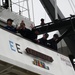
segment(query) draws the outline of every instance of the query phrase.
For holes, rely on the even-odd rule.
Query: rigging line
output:
[[[20,0],[18,0],[19,4],[19,15],[21,15],[20,4]]]
[[[75,9],[75,3],[74,5],[73,0],[71,0],[72,3]]]
[[[34,13],[34,4],[33,0],[32,1],[32,7],[33,19],[34,24],[35,24],[35,20]]]
[[[19,11],[20,9],[20,4],[19,0],[18,0],[19,4]]]
[[[75,13],[71,4],[70,0],[68,0],[68,1],[73,12],[75,15]]]
[[[45,18],[45,22],[46,20],[46,12],[44,10]]]
[[[21,8],[28,10],[28,9],[20,5],[13,2],[12,3],[20,7]]]
[[[25,0],[23,0],[23,6],[24,8],[24,4]],[[22,9],[21,13],[22,11],[22,15],[23,13],[22,10],[23,11],[23,7]]]

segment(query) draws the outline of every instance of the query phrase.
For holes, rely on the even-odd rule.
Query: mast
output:
[[[58,19],[58,15],[57,12],[58,14],[57,9],[57,0],[55,0],[55,19]]]

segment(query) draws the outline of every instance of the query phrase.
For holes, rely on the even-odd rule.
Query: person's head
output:
[[[54,34],[53,37],[54,40],[57,41],[59,37],[58,34]]]
[[[44,24],[44,20],[45,19],[41,18],[41,24]]]
[[[23,20],[22,20],[20,24],[21,29],[22,28],[25,28],[25,24]]]
[[[41,22],[44,22],[44,20],[45,19],[41,18]]]
[[[44,35],[43,33],[43,38],[46,39],[48,38],[49,34],[45,33]]]
[[[12,19],[7,19],[7,25],[11,26],[13,21]]]
[[[37,36],[39,33],[39,32],[40,31],[36,30],[34,31]]]

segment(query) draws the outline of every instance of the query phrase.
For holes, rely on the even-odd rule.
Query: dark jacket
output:
[[[47,40],[43,38],[42,38],[40,39],[39,40],[39,44],[40,44],[47,47]]]
[[[12,32],[16,33],[16,28],[12,26],[5,26],[5,30],[6,29]]]
[[[17,31],[25,38],[30,39],[30,37],[31,31],[29,29],[25,28],[26,29],[21,29]]]
[[[57,50],[57,43],[53,38],[47,41],[48,47],[54,49],[56,52]]]

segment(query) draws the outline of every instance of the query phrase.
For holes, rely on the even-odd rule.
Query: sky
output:
[[[75,0],[57,0],[57,4],[60,10],[61,10],[65,17],[69,17],[71,15],[69,14],[75,15]]]

